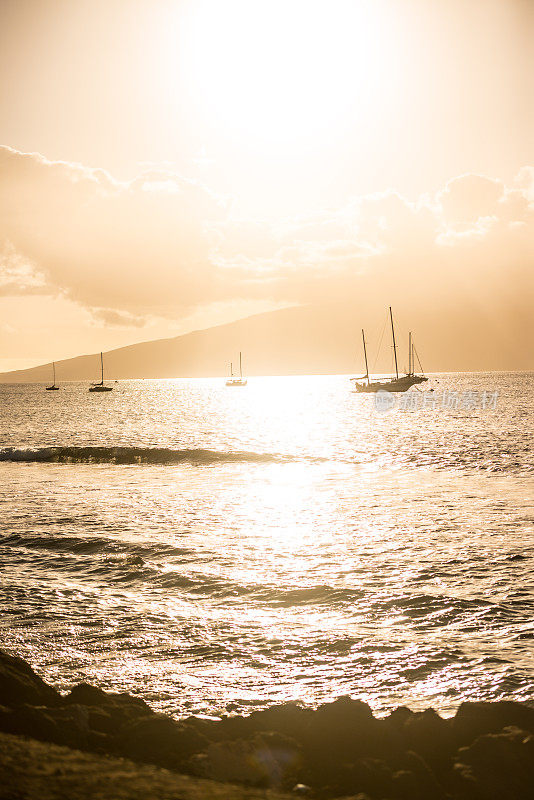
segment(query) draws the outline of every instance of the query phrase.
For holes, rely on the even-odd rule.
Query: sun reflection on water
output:
[[[517,471],[490,474],[475,467],[477,449],[486,441],[485,461],[503,465],[493,454],[499,431],[507,429],[507,450],[519,461],[527,451],[512,412],[508,421],[420,415],[415,420],[399,413],[377,418],[367,400],[344,393],[346,379],[252,379],[245,391],[226,390],[220,381],[135,383],[111,399],[105,415],[93,410],[93,419],[65,391],[64,425],[76,446],[100,445],[111,438],[116,446],[159,447],[172,454],[185,447],[190,455],[180,463],[131,463],[0,464],[0,480],[9,498],[2,521],[4,640],[63,688],[79,679],[134,693],[173,713],[243,711],[293,698],[313,705],[344,693],[362,698],[380,712],[400,704],[449,710],[467,697],[525,697],[532,689],[530,533],[532,529],[531,484]],[[19,434],[46,443],[49,410],[18,423]],[[235,460],[217,461],[217,453],[238,453]],[[120,419],[131,412],[131,425],[123,427]],[[32,410],[43,400],[34,396]]]

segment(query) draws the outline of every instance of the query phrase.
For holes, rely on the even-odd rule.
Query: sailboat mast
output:
[[[411,361],[412,353],[412,334],[413,333],[409,332],[409,351],[408,356],[409,354],[408,369],[408,374],[411,375],[412,373],[412,359]]]
[[[424,372],[421,361],[417,352],[415,348],[415,345],[413,345],[414,361],[414,366],[415,364],[415,357],[417,357],[417,359],[421,372],[423,375],[424,377]]]
[[[242,378],[242,355],[240,350],[239,357],[239,364],[240,374],[240,378]]]
[[[57,384],[56,383],[56,375],[55,366],[55,362],[53,362],[53,385]]]
[[[394,327],[393,319],[392,314],[392,309],[393,308],[389,307],[390,316],[392,333],[392,337],[394,354],[395,366],[396,378],[398,379],[399,375],[398,374],[398,367],[397,358],[396,345]]]
[[[101,351],[101,381],[102,385],[104,381],[103,378],[103,355]]]
[[[366,345],[364,333],[364,331],[362,328],[362,333],[363,347],[365,363],[367,380],[368,386],[370,381],[369,376],[368,365],[366,349]]]

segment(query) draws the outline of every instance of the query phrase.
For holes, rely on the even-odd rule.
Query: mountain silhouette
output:
[[[362,374],[361,327],[366,329],[370,372],[391,372],[391,334],[387,324],[387,299],[382,308],[362,303],[342,303],[295,307],[259,314],[230,323],[166,339],[149,341],[111,350],[104,357],[106,380],[119,379],[221,376],[227,374],[230,361],[237,363],[239,350],[243,351],[244,373],[250,375],[325,374]],[[424,308],[393,307],[399,351],[399,370],[406,367],[408,330],[413,331],[418,352],[426,371],[454,371],[519,370],[532,368],[523,339],[530,323],[516,314],[507,324],[480,307],[466,307],[465,303],[456,307],[438,308],[434,305]],[[55,362],[58,381],[99,379],[99,352]],[[0,382],[45,382],[50,380],[51,362],[36,367],[0,374]],[[380,356],[376,358],[380,337],[382,341]]]

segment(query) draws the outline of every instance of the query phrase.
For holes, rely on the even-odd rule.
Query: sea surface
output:
[[[88,394],[87,384],[67,383],[57,392],[45,392],[43,385],[0,385],[0,646],[29,660],[41,675],[63,690],[81,681],[143,697],[154,707],[176,715],[242,712],[294,699],[309,707],[345,694],[365,700],[379,716],[400,704],[450,713],[465,699],[510,699],[534,701],[534,452],[534,373],[463,373],[431,376],[430,382],[393,399],[354,394],[347,376],[250,378],[247,388],[227,388],[221,379],[119,382],[108,394]]]

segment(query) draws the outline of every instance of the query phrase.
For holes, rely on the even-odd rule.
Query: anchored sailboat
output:
[[[243,378],[242,371],[242,355],[240,351],[239,356],[239,377],[233,375],[233,366],[231,362],[230,367],[230,377],[226,381],[226,386],[247,386],[247,379]]]
[[[103,357],[102,351],[100,354],[101,360],[101,382],[92,384],[89,388],[89,392],[107,392],[112,391],[112,387],[106,386],[104,384],[103,358]]]
[[[395,393],[407,391],[412,386],[427,381],[427,377],[423,374],[415,374],[415,359],[416,355],[422,373],[423,372],[420,360],[415,348],[411,331],[409,335],[408,372],[403,376],[399,376],[397,354],[397,350],[394,325],[391,306],[389,309],[389,314],[390,318],[395,368],[395,377],[393,378],[381,381],[371,381],[369,375],[365,337],[363,328],[362,333],[363,346],[366,370],[366,374],[359,378],[351,378],[354,383],[354,391],[360,393],[375,393],[379,391],[395,392]],[[358,381],[366,381],[364,384]]]
[[[59,390],[60,386],[56,385],[56,379],[55,362],[52,363],[53,369],[53,384],[49,386],[45,387],[47,391],[55,390]]]

